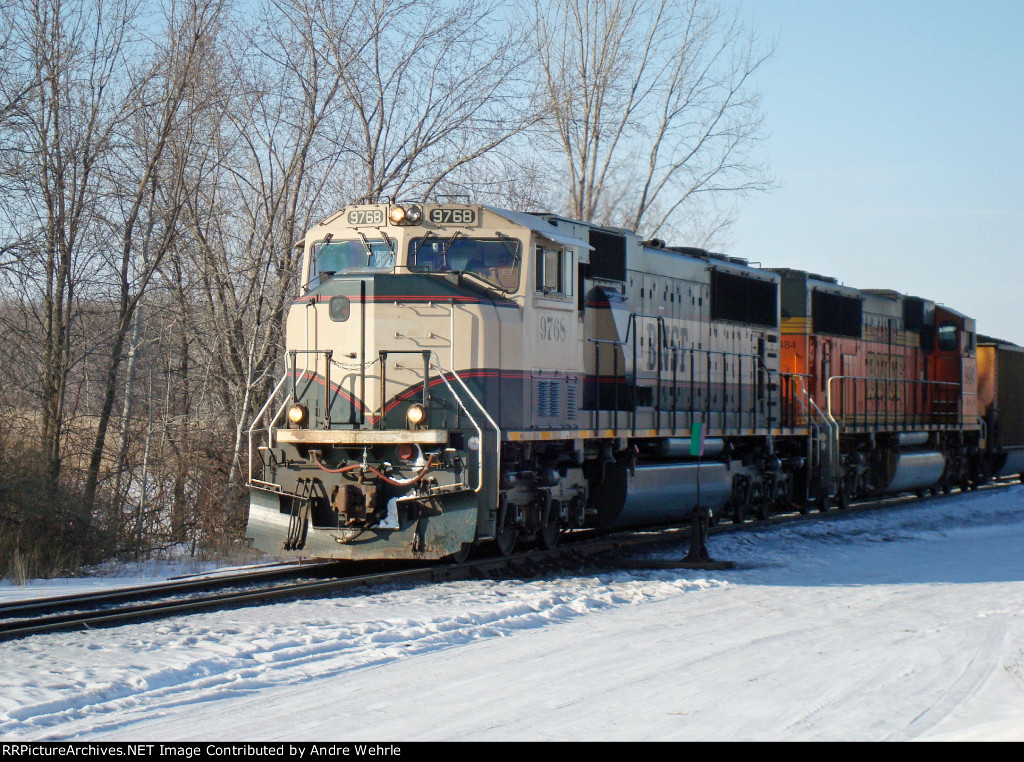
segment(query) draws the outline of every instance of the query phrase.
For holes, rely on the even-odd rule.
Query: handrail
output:
[[[421,403],[425,409],[429,409],[429,356],[432,350],[402,350],[378,349],[378,359],[381,365],[380,386],[379,414],[377,420],[377,429],[383,429],[385,422],[386,383],[387,367],[386,362],[389,355],[398,354],[417,354],[423,358],[423,374]]]
[[[248,430],[248,483],[252,484],[253,464],[253,454],[252,441],[255,428],[265,414],[277,394],[288,379],[290,373],[286,369],[281,378],[274,388],[261,409],[254,418]],[[272,445],[274,424],[282,413],[285,405],[287,405],[287,398],[281,405],[267,428],[268,436],[268,443]]]
[[[276,397],[291,377],[294,383],[295,367],[285,370],[261,409],[254,418],[247,431],[248,439],[248,483],[253,484],[253,436],[258,431],[257,426],[265,415]],[[440,373],[441,380],[448,388],[450,393],[477,431],[478,436],[482,438],[482,429],[467,407],[447,379],[436,352],[430,351],[437,361],[436,366]],[[287,396],[275,413],[266,429],[269,444],[273,447],[275,424],[282,414],[289,401]],[[473,488],[473,492],[479,492],[483,484],[483,464],[481,459],[478,469],[477,487]],[[451,372],[465,388],[464,381],[452,370]],[[469,484],[464,481],[463,486],[470,488]],[[474,397],[474,401],[479,407],[479,403]],[[484,414],[490,418],[485,409]],[[304,373],[309,368],[303,368]],[[312,353],[317,350],[308,350]],[[423,381],[426,386],[427,379]]]
[[[854,426],[856,426],[857,406],[857,381],[864,382],[865,417],[873,412],[876,424],[931,425],[961,421],[963,414],[961,403],[963,396],[977,396],[973,393],[964,391],[960,382],[934,381],[899,378],[837,375],[828,377],[825,388],[826,394],[826,411],[829,418],[836,420],[833,404],[834,394],[833,382],[853,381]],[[913,410],[909,412],[907,404],[901,396],[890,397],[890,389],[898,393],[908,387],[915,390]],[[868,410],[868,383],[878,386],[884,385],[884,396],[874,398],[873,410]],[[933,389],[938,389],[940,393],[945,391],[954,392],[959,389],[962,393],[934,399],[929,392]],[[956,410],[949,412],[935,410],[935,405],[940,404],[955,404]],[[919,393],[922,389],[925,393],[924,399],[920,398]],[[839,392],[844,393],[846,389],[842,385]],[[842,417],[845,422],[846,412],[844,408]],[[908,421],[909,416],[917,419]],[[842,407],[847,407],[844,400]]]
[[[380,413],[378,417],[377,428],[384,429],[387,367],[386,362],[388,356],[394,354],[417,354],[422,356],[424,360],[422,386],[422,403],[426,408],[429,403],[429,378],[431,369],[436,367],[441,381],[447,388],[453,399],[472,424],[482,442],[483,437],[482,428],[470,412],[468,408],[446,377],[446,372],[437,353],[435,350],[402,350],[378,349],[378,355],[381,366],[380,371]],[[447,372],[451,374],[459,383],[492,424],[497,428],[487,411],[472,394],[461,378],[453,368]],[[478,461],[478,473],[477,486],[471,489],[478,493],[483,487],[483,457]],[[462,486],[470,488],[469,484],[463,480]],[[436,362],[430,363],[431,355]],[[500,429],[499,431],[499,449],[500,447]]]
[[[827,402],[826,409],[823,415],[829,428],[828,451],[828,467],[826,475],[829,485],[829,493],[831,493],[832,483],[837,477],[841,466],[840,459],[839,440],[841,427],[832,414],[830,402]],[[816,410],[821,412],[811,396],[811,400]]]
[[[450,328],[449,344],[451,371],[453,376],[495,429],[495,448],[496,452],[495,469],[495,498],[500,494],[502,430],[487,410],[470,390],[461,377],[455,370],[455,305],[453,301],[449,306]],[[483,481],[482,471],[483,467],[483,435],[481,429],[477,427],[480,438],[480,450],[479,466],[481,470],[480,483],[474,492],[479,492],[482,487]],[[440,359],[436,352],[434,354],[440,367]]]
[[[442,381],[446,386],[454,399],[470,421],[477,432],[481,445],[481,453],[478,459],[478,483],[473,492],[478,493],[483,487],[483,457],[482,453],[483,441],[482,429],[447,379],[445,371],[436,352],[430,351],[437,360],[436,368]],[[490,415],[469,391],[464,382],[454,369],[450,369],[449,372],[467,392],[475,403],[490,421]],[[498,446],[500,450],[500,432]]]
[[[743,359],[751,359],[755,375],[760,370],[767,373],[770,379],[772,372],[765,364],[760,354],[696,348],[669,344],[667,339],[668,333],[664,316],[652,314],[631,312],[628,316],[626,335],[621,339],[588,338],[595,345],[594,404],[592,415],[592,429],[599,428],[601,412],[600,367],[602,345],[621,347],[632,344],[633,386],[637,387],[637,379],[641,372],[638,366],[638,353],[636,337],[638,319],[654,319],[658,327],[655,400],[654,405],[656,430],[661,431],[661,396],[663,368],[665,356],[668,351],[673,352],[673,378],[672,429],[675,425],[678,378],[677,373],[679,352],[689,352],[690,358],[691,417],[697,412],[694,407],[692,395],[695,384],[693,356],[697,354],[706,357],[707,363],[705,384],[706,389],[705,408],[702,412],[705,416],[711,416],[711,359],[717,355],[723,358],[723,378],[728,372],[728,364],[730,357],[737,360],[736,372],[739,377],[743,372]],[[618,430],[619,396],[619,381],[618,354],[613,352],[613,389],[612,428]],[[735,413],[741,427],[744,413],[742,391],[738,396]],[[636,433],[637,402],[634,398],[631,413],[631,429]],[[756,399],[749,413],[756,429],[758,417]],[[721,410],[723,417],[729,414],[727,398],[723,390]],[[768,401],[770,407],[772,395],[769,388]]]
[[[808,451],[809,467],[812,471],[820,465],[820,451],[821,447],[820,436],[821,429],[814,417],[815,412],[821,421],[829,430],[829,437],[827,446],[830,470],[833,466],[833,453],[838,451],[838,429],[835,430],[835,441],[833,441],[833,428],[817,405],[806,386],[804,381],[810,376],[803,374],[786,374],[800,384],[800,396],[795,396],[802,408],[807,403],[805,410],[808,426],[812,430],[812,434],[808,439]]]
[[[324,428],[331,429],[331,378],[330,367],[333,361],[333,350],[309,349],[305,350],[289,350],[288,354],[291,359],[292,402],[298,402],[297,388],[300,378],[305,378],[307,373],[311,375],[310,384],[318,374],[318,361],[315,357],[322,354],[325,358],[324,381]],[[306,359],[300,374],[297,364],[297,357],[301,353]],[[313,367],[311,371],[307,360],[310,355],[314,356]]]

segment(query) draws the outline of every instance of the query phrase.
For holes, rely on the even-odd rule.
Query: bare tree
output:
[[[312,223],[360,195],[418,198],[450,192],[532,208],[563,187],[567,214],[637,228],[650,234],[674,225],[703,198],[726,218],[734,198],[769,182],[751,151],[760,137],[760,115],[750,79],[767,59],[752,34],[699,0],[529,0],[505,8],[489,0],[260,0],[233,8],[228,0],[11,0],[0,9],[0,305],[3,434],[9,450],[22,438],[11,426],[38,433],[24,460],[42,462],[48,495],[82,495],[95,516],[113,504],[124,547],[205,536],[238,516],[246,428],[282,369],[284,316],[298,289],[299,240]],[[20,467],[0,454],[0,473]]]
[[[348,28],[348,17],[355,4],[344,6],[319,0],[267,0],[253,22],[237,26],[225,40],[217,70],[208,72],[222,92],[220,113],[206,125],[206,149],[195,158],[200,180],[189,198],[186,217],[189,241],[179,253],[192,259],[188,269],[197,274],[197,293],[182,296],[182,305],[200,299],[195,337],[200,342],[232,432],[223,483],[229,494],[236,485],[247,426],[279,367],[284,313],[295,292],[298,257],[295,245],[316,214],[324,214],[335,202],[324,202],[325,190],[335,178],[339,150],[330,136],[344,130],[344,116],[339,112],[341,74],[328,58],[332,54],[323,32],[327,22],[335,35]]]
[[[226,482],[229,489],[237,483],[247,426],[280,371],[284,314],[297,289],[298,242],[311,223],[359,194],[425,195],[515,134],[526,121],[513,77],[524,53],[507,35],[490,34],[482,26],[491,9],[471,0],[440,10],[420,0],[266,0],[252,26],[242,25],[234,32],[238,45],[225,45],[221,71],[225,105],[219,123],[210,127],[208,150],[201,162],[205,178],[190,201],[188,218],[195,272],[200,275],[209,331],[202,331],[225,410],[231,410],[233,438]]]
[[[564,206],[566,213],[584,220],[623,225],[652,236],[674,221],[702,196],[717,201],[769,187],[772,181],[750,150],[762,138],[762,118],[751,78],[769,58],[773,50],[761,51],[757,36],[704,0],[532,0],[536,60],[548,99],[548,124],[569,179]]]
[[[107,310],[94,302],[111,242],[107,216],[111,209],[111,191],[105,171],[119,132],[135,106],[131,63],[138,52],[136,30],[137,7],[129,0],[12,0],[3,8],[3,116],[0,120],[0,176],[3,180],[3,235],[7,253],[0,271],[5,385],[18,385],[27,392],[18,401],[25,435],[17,442],[25,485],[14,499],[4,533],[23,537],[25,546],[46,548],[55,564],[98,557],[103,523],[71,495],[82,485],[77,479],[89,427],[90,397],[95,388],[94,354],[102,345]]]
[[[24,36],[25,28],[24,7],[5,4],[0,10],[0,156],[5,157],[0,163],[0,193],[8,198],[20,192],[31,160],[26,151],[25,133],[30,122],[29,112],[35,102],[34,89],[40,85],[34,69],[26,59],[32,57]],[[17,205],[0,204],[0,267],[18,262],[31,252],[31,237],[22,237],[24,232],[18,214]]]
[[[212,41],[219,27],[222,5],[220,0],[171,0],[166,9],[157,53],[131,88],[135,106],[119,135],[120,143],[106,164],[112,185],[120,189],[112,214],[106,215],[118,242],[119,257],[109,263],[115,287],[114,331],[111,337],[100,411],[83,493],[83,503],[89,508],[95,500],[110,419],[118,388],[118,375],[125,356],[125,346],[141,301],[178,232],[178,219],[184,206],[195,112],[208,106],[197,84],[202,78],[204,66],[211,56]]]
[[[343,84],[345,100],[354,122],[343,146],[350,171],[349,181],[357,193],[372,197],[383,194],[421,198],[429,196],[461,170],[500,147],[537,118],[522,80],[526,49],[521,30],[512,29],[495,14],[497,6],[476,0],[461,0],[447,5],[421,0],[367,0],[357,5],[350,30],[342,37],[332,33],[336,26],[323,25]]]
[[[5,387],[25,389],[26,427],[37,432],[43,467],[48,516],[55,515],[60,501],[76,505],[74,520],[93,521],[97,493],[111,465],[119,480],[127,460],[129,418],[134,397],[131,372],[122,380],[125,357],[134,357],[142,326],[134,318],[179,230],[184,188],[189,186],[194,122],[207,104],[204,70],[222,10],[223,0],[170,0],[141,12],[132,0],[17,0],[3,8],[0,102],[0,175],[4,187],[3,248],[15,256],[0,262],[0,321],[8,338],[3,347]],[[123,389],[122,434],[115,453],[108,452],[107,434],[119,392]],[[73,492],[84,500],[63,501]]]
[[[9,43],[16,52],[19,66],[33,75],[32,98],[13,137],[21,150],[5,170],[16,188],[8,209],[16,209],[23,240],[31,241],[22,257],[17,280],[34,284],[36,294],[29,297],[30,308],[38,311],[42,347],[40,360],[41,436],[43,455],[51,488],[57,484],[62,466],[62,444],[68,378],[74,361],[72,330],[78,315],[78,300],[96,266],[92,256],[102,244],[100,190],[103,181],[99,169],[110,148],[112,137],[129,109],[128,87],[121,76],[125,68],[133,9],[127,0],[104,2],[85,0],[18,0],[6,10],[13,30]]]

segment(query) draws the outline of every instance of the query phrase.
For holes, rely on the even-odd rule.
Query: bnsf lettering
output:
[[[540,339],[546,341],[565,341],[567,334],[567,330],[564,318],[548,317],[542,317],[540,321]]]
[[[441,224],[474,224],[476,214],[474,209],[452,208],[440,208],[430,209],[429,218],[431,222]]]
[[[665,328],[666,332],[663,336],[665,343],[661,351],[661,364],[663,370],[671,370],[674,358],[679,372],[685,371],[688,351],[684,349],[678,349],[674,351],[671,347],[680,347],[688,345],[688,328],[684,326],[670,325]],[[643,358],[646,362],[646,369],[650,371],[655,370],[658,363],[658,333],[656,325],[650,324],[645,329],[645,351]]]

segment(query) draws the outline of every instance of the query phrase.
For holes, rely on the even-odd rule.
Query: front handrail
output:
[[[447,380],[445,371],[436,352],[430,351],[436,361],[436,367],[441,379],[460,408],[466,415],[475,429],[480,442],[481,452],[478,461],[478,474],[477,485],[472,491],[476,493],[480,492],[483,486],[483,437],[482,428],[474,418],[458,394]],[[459,383],[477,406],[481,410],[498,432],[499,445],[500,449],[500,431],[487,411],[470,391],[458,373],[453,368],[448,371]]]
[[[455,350],[454,305],[445,305],[441,303],[431,303],[441,307],[447,307],[449,312],[449,342],[450,368],[445,368],[436,350],[379,350],[381,362],[381,412],[378,422],[379,427],[384,425],[384,413],[386,359],[389,354],[420,354],[424,357],[423,402],[425,407],[429,398],[428,387],[430,369],[436,369],[440,379],[460,409],[466,416],[476,431],[481,450],[478,460],[478,471],[477,486],[471,487],[467,482],[463,485],[477,494],[481,491],[484,483],[483,428],[470,412],[468,406],[447,378],[450,375],[495,431],[496,473],[496,488],[500,490],[500,473],[502,430],[488,410],[472,392],[454,366]],[[433,357],[432,362],[427,359]]]
[[[495,429],[495,498],[500,494],[502,433],[501,429],[485,407],[469,389],[462,378],[455,370],[455,305],[454,300],[449,306],[449,336],[450,370],[453,376],[459,383],[466,393]],[[480,482],[475,492],[479,492],[483,483],[483,438],[482,431],[477,426],[480,439],[480,452],[479,463],[481,471]],[[440,368],[440,359],[435,351],[434,355]],[[462,405],[461,399],[458,404]]]
[[[247,431],[248,441],[248,483],[253,484],[253,437],[257,425],[266,413],[271,404],[291,374],[286,370],[268,397],[263,406],[253,419]],[[268,445],[273,446],[273,437],[274,425],[284,411],[284,407],[288,404],[287,397],[279,407],[266,429],[268,433]]]

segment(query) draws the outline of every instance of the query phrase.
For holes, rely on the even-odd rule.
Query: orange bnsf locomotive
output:
[[[929,301],[888,291],[858,291],[812,273],[754,268],[745,261],[547,214],[529,214],[477,205],[381,202],[350,205],[306,233],[301,287],[286,321],[286,369],[250,432],[250,534],[260,549],[279,555],[348,559],[459,559],[480,543],[507,554],[524,541],[552,547],[564,532],[580,527],[614,528],[684,521],[698,502],[735,521],[796,507],[825,509],[860,495],[967,487],[1024,464],[1024,413],[997,403],[998,383],[981,379],[988,398],[979,405],[979,370],[1019,382],[1024,374],[1010,344],[981,364],[973,320]],[[698,429],[703,444],[691,455],[691,433]]]

